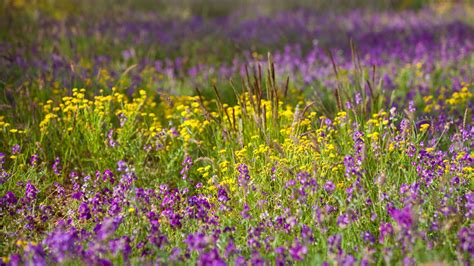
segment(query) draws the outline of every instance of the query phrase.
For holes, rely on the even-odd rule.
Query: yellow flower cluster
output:
[[[40,123],[40,130],[44,133],[52,121],[61,120],[67,123],[76,119],[79,112],[87,109],[100,116],[104,116],[110,109],[110,105],[112,102],[119,103],[125,103],[126,99],[125,95],[118,93],[106,96],[95,96],[93,101],[86,98],[86,90],[74,88],[72,91],[72,96],[63,96],[58,106],[53,107],[53,100],[49,100],[43,105],[43,111],[45,115],[43,119]],[[68,130],[71,131],[73,127],[69,127]]]
[[[4,116],[0,116],[0,127],[2,128],[6,128],[10,126],[10,123],[5,122],[4,120]]]
[[[468,90],[467,86],[465,86],[458,92],[454,92],[451,97],[452,98],[447,99],[446,102],[447,103],[452,106],[462,106],[468,103],[473,97],[473,93],[472,93]]]

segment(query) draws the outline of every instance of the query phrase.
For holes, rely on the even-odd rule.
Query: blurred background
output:
[[[281,11],[302,8],[323,12],[338,12],[356,9],[370,9],[375,11],[388,10],[405,10],[409,9],[416,10],[428,6],[437,6],[441,8],[448,8],[453,5],[462,4],[471,7],[472,0],[316,0],[298,0],[294,1],[282,0],[177,0],[173,1],[161,0],[1,0],[1,7],[4,15],[10,15],[21,13],[28,13],[33,16],[48,15],[59,18],[67,16],[75,16],[85,14],[92,16],[117,15],[123,12],[135,11],[140,12],[151,12],[166,16],[184,18],[192,16],[213,17],[226,16],[237,11],[247,16],[266,15]]]
[[[329,87],[332,70],[331,61],[326,55],[326,50],[332,50],[339,65],[349,70],[352,64],[350,40],[358,46],[364,65],[384,67],[384,73],[389,74],[397,67],[409,63],[425,62],[425,67],[440,62],[454,62],[462,58],[471,58],[474,35],[474,6],[472,0],[326,0],[322,1],[302,0],[295,1],[283,0],[111,0],[0,0],[0,84],[0,88],[11,93],[38,91],[46,98],[51,96],[45,88],[56,89],[82,87],[110,88],[119,85],[132,94],[137,86],[188,94],[193,92],[189,88],[208,85],[210,81],[227,84],[229,79],[241,75],[246,64],[252,62],[264,63],[268,52],[274,53],[278,72],[285,79],[287,75],[303,90],[308,87],[320,89],[316,81],[326,82]],[[1,102],[10,102],[6,96]]]

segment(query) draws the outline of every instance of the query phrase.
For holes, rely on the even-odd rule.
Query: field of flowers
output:
[[[95,12],[75,11],[75,1],[5,0],[0,6],[0,265],[322,265],[472,265],[474,261],[474,6],[468,2],[431,4],[412,7],[342,9],[334,12],[309,7],[253,12],[251,7],[203,14],[178,6],[174,9],[149,6],[119,9],[97,1]]]

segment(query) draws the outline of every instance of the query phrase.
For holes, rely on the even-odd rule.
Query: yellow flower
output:
[[[390,142],[389,149],[390,153],[392,151],[395,149],[395,146],[393,142],[391,144]]]
[[[368,134],[368,138],[369,136],[373,141],[377,141],[379,137],[379,133],[378,132],[374,132],[370,134]]]
[[[235,152],[236,156],[239,157],[243,157],[247,151],[247,150],[245,147],[240,150]]]
[[[424,149],[427,150],[425,151],[429,153],[434,151],[434,147],[431,147],[429,148]]]
[[[430,126],[430,124],[425,124],[427,123],[423,124],[420,126],[420,131],[423,132],[427,131],[427,130]]]
[[[27,242],[20,239],[16,241],[16,245],[19,246],[25,247],[27,244]]]
[[[337,115],[339,117],[344,117],[348,114],[346,112],[342,111],[340,112],[338,112]]]

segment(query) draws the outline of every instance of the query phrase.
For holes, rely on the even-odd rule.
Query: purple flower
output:
[[[193,164],[192,157],[188,156],[186,156],[186,157],[182,164],[183,167],[180,172],[181,175],[183,180],[186,180],[188,177],[188,173]]]
[[[187,245],[189,250],[192,251],[194,250],[201,251],[205,249],[211,241],[210,237],[207,236],[203,233],[198,232],[198,233],[193,234],[189,234],[185,240],[184,241]]]
[[[411,209],[407,206],[402,209],[398,209],[394,208],[390,210],[389,211],[390,216],[402,227],[407,229],[411,227],[413,220],[411,213]]]
[[[245,187],[246,187],[248,182],[250,179],[249,170],[247,165],[245,164],[239,164],[237,168],[239,175],[238,180],[239,184]]]
[[[224,260],[219,256],[219,253],[217,248],[213,248],[208,252],[203,252],[199,257],[199,259],[197,263],[198,266],[205,266],[209,265],[216,266],[225,266],[226,264]]]
[[[91,218],[91,214],[90,209],[87,203],[85,202],[81,202],[81,203],[78,210],[79,218],[82,219],[89,219]]]
[[[369,231],[366,231],[361,233],[363,240],[367,243],[373,243],[375,242],[375,238],[374,237]]]
[[[126,116],[122,113],[121,113],[117,116],[119,117],[119,121],[120,127],[123,127],[127,121],[128,120]]]
[[[228,257],[232,255],[237,252],[237,250],[233,240],[231,238],[228,242],[228,243],[225,250],[225,256]]]
[[[4,202],[10,204],[8,205],[13,205],[17,203],[18,201],[18,200],[14,193],[10,191],[9,191],[4,195],[6,196],[3,196],[1,201],[3,205]]]
[[[23,265],[24,263],[21,256],[19,255],[21,254],[15,253],[10,256],[10,265],[14,266]]]
[[[3,169],[3,165],[5,162],[5,154],[0,152],[0,168]]]
[[[59,263],[65,261],[69,256],[73,256],[77,250],[77,246],[76,241],[78,241],[78,236],[77,231],[73,228],[67,230],[65,227],[64,221],[60,220],[60,221],[56,230],[52,232],[47,236],[43,242],[44,245],[48,247],[49,252],[54,256]]]
[[[386,236],[393,233],[393,228],[391,224],[392,223],[381,223],[380,227],[379,228],[380,233],[379,238],[379,243],[383,243],[385,239]]]
[[[331,181],[327,181],[324,186],[324,188],[326,191],[327,192],[330,194],[334,191],[335,187],[334,183]]]
[[[243,256],[237,256],[235,260],[234,261],[234,265],[237,266],[243,266],[248,265],[247,261],[246,260]]]
[[[230,200],[229,199],[227,192],[224,188],[220,186],[218,189],[218,201],[222,202],[226,202]]]
[[[306,246],[301,244],[299,240],[297,238],[293,243],[289,250],[289,253],[292,258],[297,261],[299,261],[303,260],[307,252],[308,251]]]
[[[78,183],[74,182],[73,185],[73,191],[74,191],[71,197],[74,199],[79,200],[82,198],[84,193],[80,190],[80,185]]]
[[[168,190],[168,186],[166,184],[162,184],[159,186],[160,192],[161,194],[165,194]]]
[[[345,228],[350,222],[349,216],[347,214],[344,214],[340,215],[337,219],[337,225],[342,228]]]
[[[357,92],[355,95],[355,101],[356,105],[357,105],[361,104],[362,100],[362,98],[360,92]]]
[[[349,254],[347,255],[341,258],[343,259],[339,262],[339,265],[346,266],[350,266],[355,265],[356,261],[354,257],[351,255]]]
[[[111,184],[113,185],[115,181],[113,177],[114,177],[114,175],[112,171],[108,169],[106,169],[103,174],[103,181],[106,181],[108,179],[110,183]]]
[[[115,216],[123,209],[120,206],[120,199],[118,198],[114,198],[111,203],[109,208],[108,213],[111,216]]]
[[[182,216],[174,212],[172,212],[166,217],[168,217],[171,228],[180,228],[182,226],[181,222]]]
[[[311,228],[305,224],[304,223],[301,229],[301,236],[303,240],[312,242],[314,241],[314,237],[313,232]]]
[[[130,241],[129,237],[125,236],[123,236],[119,238],[113,239],[109,242],[109,246],[112,253],[116,255],[121,253],[125,260],[127,260],[132,250],[131,251]]]
[[[21,150],[21,148],[19,144],[15,144],[14,146],[13,144],[11,151],[12,155],[18,154]]]
[[[39,191],[34,185],[33,186],[29,180],[26,185],[25,194],[25,198],[26,198],[30,200],[34,200],[35,199],[37,194]]]
[[[103,240],[107,239],[113,235],[120,225],[122,221],[122,217],[117,217],[113,218],[106,218],[99,224],[94,228],[94,231],[98,240]]]
[[[414,104],[414,101],[412,100],[410,101],[409,102],[408,111],[412,113],[416,111]]]
[[[458,244],[458,248],[461,252],[466,253],[471,255],[471,259],[474,253],[474,225],[470,224],[472,225],[469,227],[461,227],[457,234],[458,240],[459,240]]]
[[[114,140],[113,136],[114,130],[112,129],[111,128],[108,132],[107,136],[108,140],[108,143],[111,148],[112,146],[112,148],[117,146],[117,142]]]
[[[335,234],[337,235],[333,235],[328,238],[328,248],[331,252],[336,253],[340,253],[341,249],[342,242],[342,238],[341,234]]]
[[[178,260],[181,253],[181,249],[176,247],[171,250],[170,255],[168,258],[169,261],[173,262]]]
[[[416,263],[414,259],[408,256],[406,256],[403,260],[403,265],[405,266],[409,266],[416,265]]]
[[[57,156],[52,166],[53,171],[56,175],[60,175],[61,173],[62,168],[60,164],[60,158],[58,157]]]
[[[250,209],[247,203],[246,204],[245,202],[244,207],[240,214],[241,214],[244,219],[251,219],[252,217],[249,213]]]
[[[25,253],[25,257],[30,258],[30,263],[26,263],[28,264],[41,266],[43,265],[47,265],[46,256],[47,258],[47,256],[41,245],[34,245],[30,243],[29,242]]]
[[[39,161],[39,157],[38,154],[33,154],[30,159],[30,164],[31,166],[35,166],[37,165]]]
[[[254,250],[252,253],[251,259],[249,265],[253,265],[260,266],[265,265],[265,261],[264,260],[260,254],[257,250]]]
[[[117,164],[118,168],[117,166],[117,171],[122,172],[127,170],[128,169],[127,166],[126,162],[122,160],[120,160],[120,162],[119,160]]]

